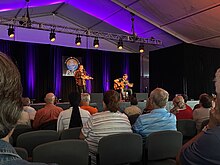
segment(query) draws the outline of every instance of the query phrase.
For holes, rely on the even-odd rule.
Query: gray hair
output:
[[[165,90],[161,88],[157,88],[153,90],[150,94],[150,98],[154,104],[160,108],[161,108],[165,107],[168,101],[169,97],[169,93]]]
[[[90,102],[90,95],[87,93],[81,93],[81,102]]]

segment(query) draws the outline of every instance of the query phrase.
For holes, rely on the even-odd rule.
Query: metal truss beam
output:
[[[22,24],[18,22],[22,20],[20,19],[14,18],[12,19],[0,17],[0,25],[5,25],[7,26],[11,25],[15,27],[26,28],[38,30],[50,31],[51,29],[55,29],[55,32],[63,33],[68,34],[84,36],[89,37],[97,37],[103,39],[113,40],[117,40],[122,39],[123,42],[127,42],[140,43],[154,45],[162,45],[162,41],[156,39],[152,37],[150,38],[145,38],[139,37],[135,35],[117,34],[118,33],[102,32],[93,30],[83,29],[71,27],[64,26],[52,24],[44,23],[33,21],[29,24],[24,20],[24,23]]]

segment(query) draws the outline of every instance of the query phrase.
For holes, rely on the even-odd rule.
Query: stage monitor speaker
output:
[[[91,93],[90,96],[90,102],[93,103],[102,103],[103,99],[103,93]]]
[[[147,100],[148,96],[148,93],[136,93],[136,97],[139,102],[142,101]]]

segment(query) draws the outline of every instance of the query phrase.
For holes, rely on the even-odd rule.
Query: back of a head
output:
[[[202,93],[199,97],[200,103],[202,107],[207,108],[211,108],[212,106],[212,104],[213,98],[209,95],[205,93],[203,95]]]
[[[22,101],[23,106],[29,106],[30,104],[30,99],[28,97],[24,97],[23,96]]]
[[[22,104],[21,100],[22,94],[22,87],[20,79],[20,74],[17,68],[11,60],[4,54],[0,52],[0,138],[7,136],[7,135],[15,126],[17,122],[20,117],[22,110]]]
[[[132,96],[130,98],[130,104],[133,105],[138,105],[138,102],[136,97]]]
[[[157,88],[153,90],[150,94],[150,99],[152,102],[154,107],[154,105],[155,105],[160,108],[164,108],[166,105],[168,101],[169,97],[169,93],[165,90],[161,88]]]
[[[187,103],[188,99],[188,96],[185,94],[181,94],[181,95],[183,98],[185,103]]]
[[[109,110],[111,112],[116,112],[120,110],[119,105],[120,96],[119,93],[113,90],[108,90],[110,91],[105,92],[103,98],[103,100],[106,106],[107,110]]]
[[[87,93],[81,93],[81,102],[85,102],[89,103],[90,101],[90,95]]]
[[[185,106],[184,98],[180,95],[178,95],[174,97],[173,102],[174,105],[181,109],[183,109]]]
[[[193,110],[200,108],[202,106],[200,104],[196,104],[195,106],[194,104]]]
[[[68,97],[71,107],[76,106],[78,107],[80,103],[81,99],[81,97],[80,93],[76,92],[71,92]]]
[[[80,113],[79,106],[81,99],[81,94],[77,92],[71,92],[68,97],[69,99],[70,104],[72,108],[71,118],[70,119],[69,128],[77,127],[81,127],[82,125],[82,121]]]
[[[54,94],[52,93],[47,93],[45,97],[45,99],[44,99],[47,104],[54,104],[56,98]]]

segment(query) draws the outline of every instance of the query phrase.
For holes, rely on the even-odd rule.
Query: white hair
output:
[[[87,93],[81,93],[81,102],[90,102],[90,95]]]

